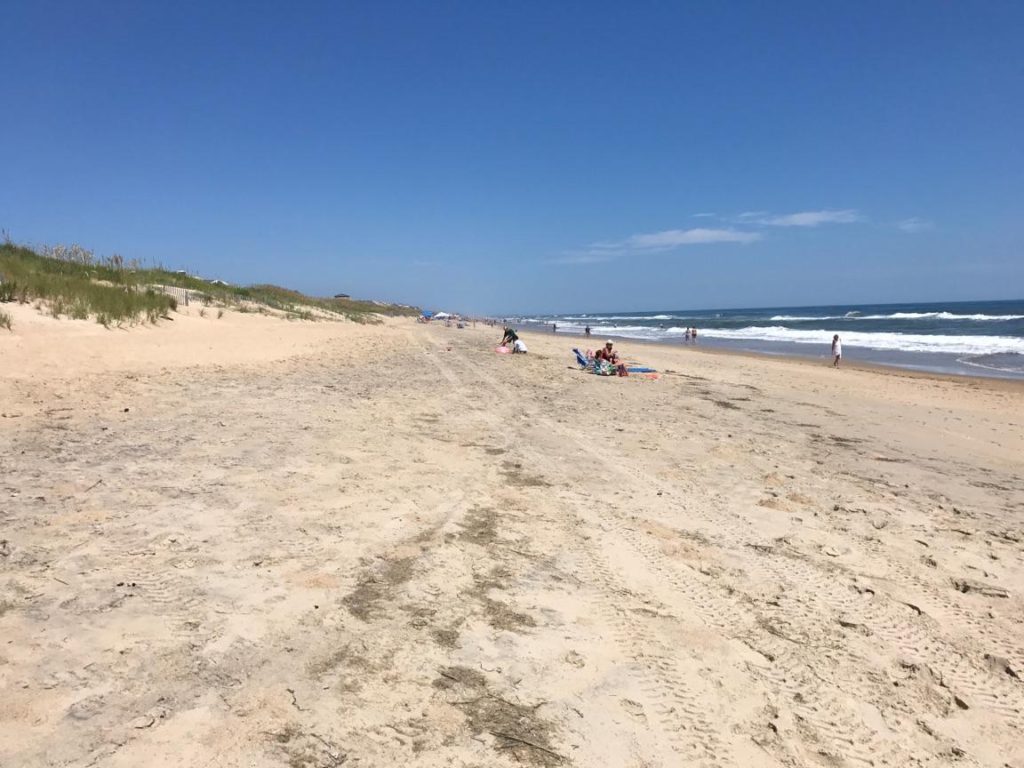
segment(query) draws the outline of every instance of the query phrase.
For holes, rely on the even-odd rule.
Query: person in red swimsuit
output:
[[[595,357],[596,360],[604,360],[618,369],[619,375],[626,375],[626,367],[621,361],[618,352],[614,350],[612,341],[608,340],[603,348],[596,350]]]

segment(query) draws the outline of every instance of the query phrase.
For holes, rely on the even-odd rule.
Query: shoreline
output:
[[[983,378],[1024,380],[1024,299],[998,301],[804,306],[696,310],[632,311],[579,314],[513,316],[512,322],[549,331],[556,322],[560,331],[581,335],[588,324],[596,335],[639,341],[654,341],[671,344],[684,344],[684,330],[695,324],[700,329],[699,344],[705,346],[768,355],[831,360],[830,343],[836,334],[842,340],[846,359],[909,370]]]
[[[904,376],[908,378],[962,383],[990,388],[996,391],[1024,392],[1024,377],[990,376],[979,374],[945,372],[902,367],[898,365],[856,360],[843,359],[840,370],[857,370],[892,376]],[[771,360],[802,365],[817,369],[831,368],[831,362],[826,359],[783,352],[772,353],[705,345],[700,341],[695,344],[672,343],[662,340],[642,339],[609,335],[618,347],[635,344],[663,349],[759,360]],[[588,339],[584,334],[544,332],[534,327],[524,325],[518,333],[540,338],[558,338],[575,339],[592,343],[603,338],[593,333]]]

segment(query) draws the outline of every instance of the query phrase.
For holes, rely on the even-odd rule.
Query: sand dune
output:
[[[667,372],[658,379],[605,379],[574,371],[567,339],[528,334],[529,356],[494,355],[495,330],[427,327],[396,319],[375,327],[226,315],[122,332],[45,320],[0,344],[0,766],[862,766],[1024,765],[1024,389],[1014,384],[947,380],[624,344],[631,356]]]

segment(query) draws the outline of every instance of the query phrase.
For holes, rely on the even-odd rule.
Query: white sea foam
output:
[[[986,335],[968,336],[856,332],[843,331],[840,335],[845,345],[880,350],[890,350],[916,352],[933,352],[963,355],[976,355],[1002,353],[1015,353],[1024,354],[1024,338]],[[733,329],[720,329],[710,328],[700,331],[704,337],[738,340],[770,341],[827,346],[835,330],[799,330],[776,326]]]
[[[961,314],[949,312],[901,312],[865,315],[854,311],[841,315],[796,315],[778,314],[770,317],[768,321],[779,322],[802,322],[844,320],[936,320],[984,322],[997,322],[1019,320],[1024,320],[1024,314]],[[713,315],[677,314],[637,315],[607,315],[603,316],[571,315],[558,316],[548,319],[524,318],[524,321],[541,323],[554,321],[563,322],[584,321],[591,324],[621,321],[659,321],[670,320],[693,321],[710,321],[730,315],[718,313]],[[733,319],[740,319],[743,315],[735,315]],[[753,320],[757,315],[746,315]]]
[[[593,336],[600,336],[604,335],[653,340],[665,338],[666,329],[648,326],[619,325],[599,323],[591,323],[590,325]],[[577,323],[565,323],[559,326],[568,333],[582,333],[585,325]]]
[[[934,335],[887,332],[853,332],[840,329],[795,329],[778,326],[759,327],[752,326],[736,329],[700,328],[699,335],[704,338],[738,341],[786,342],[819,346],[827,349],[833,334],[839,332],[845,345],[880,350],[916,352],[932,352],[962,355],[979,355],[1009,353],[1024,354],[1024,338],[1004,336],[978,335]],[[604,324],[591,324],[593,336],[605,335],[646,340],[677,339],[686,332],[686,328],[673,326],[666,329],[647,326]],[[564,330],[571,333],[584,331],[582,325],[564,324]]]
[[[1010,353],[1012,354],[994,354],[960,358],[958,362],[971,366],[1004,373],[1017,374],[1024,374],[1024,354]]]
[[[571,316],[567,315],[562,317],[563,320],[570,321],[577,321],[582,320],[594,322],[599,322],[621,320],[657,320],[680,319],[680,316],[660,314],[658,315],[627,315],[591,317],[584,315]]]
[[[776,315],[769,318],[772,321],[780,322],[791,321],[818,321],[840,319],[849,316],[802,316],[780,315]]]
[[[947,312],[903,313],[898,312],[887,315],[872,315],[864,316],[860,319],[934,319],[980,321],[1003,321],[1024,319],[1024,315],[998,315],[976,314],[959,314]]]
[[[914,313],[897,312],[892,314],[876,315],[862,315],[850,313],[840,316],[836,315],[824,316],[805,316],[775,315],[769,319],[776,322],[821,321],[842,319],[857,320],[906,320],[931,319],[998,322],[1024,319],[1024,315],[959,314],[947,312],[936,312]]]
[[[996,355],[1007,354],[1024,356],[1024,338],[1011,336],[981,335],[955,335],[849,331],[842,328],[840,322],[831,328],[797,329],[780,326],[750,326],[738,329],[703,327],[699,328],[699,337],[711,340],[719,339],[737,342],[785,342],[819,347],[827,351],[832,335],[838,332],[846,346],[888,351],[939,353],[956,355],[961,358],[983,355]],[[642,325],[620,325],[603,318],[586,318],[595,337],[607,336],[647,340],[678,340],[686,331],[686,327],[674,326],[666,328]],[[583,333],[585,322],[568,322],[559,320],[559,329],[569,333]],[[997,370],[1011,370],[993,365],[987,366]]]

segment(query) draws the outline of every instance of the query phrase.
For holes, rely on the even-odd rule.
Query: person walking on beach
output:
[[[557,333],[557,324],[553,322],[552,327],[553,333]]]
[[[840,338],[838,334],[835,334],[832,340],[831,351],[833,358],[833,367],[838,369],[842,354],[842,347]]]

